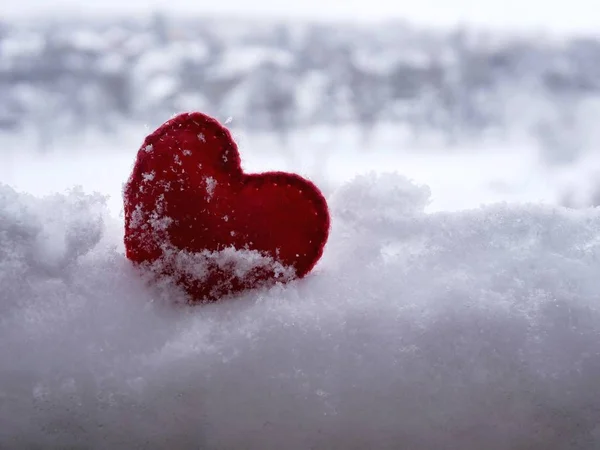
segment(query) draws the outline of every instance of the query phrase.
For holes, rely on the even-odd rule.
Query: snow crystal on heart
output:
[[[227,274],[225,279],[217,285],[213,286],[211,294],[222,296],[224,292],[233,291],[235,285],[251,282],[256,288],[265,283],[261,280],[264,273],[271,273],[276,282],[283,283],[291,281],[297,276],[293,267],[285,266],[268,255],[255,250],[239,249],[229,247],[216,251],[205,250],[198,252],[191,252],[174,247],[168,241],[161,244],[162,257],[144,266],[147,270],[143,276],[149,280],[156,275],[154,285],[157,289],[162,290],[169,299],[169,303],[173,303],[172,291],[180,287],[182,280],[189,284],[212,284],[211,279],[216,273]]]
[[[139,228],[141,226],[145,225],[144,222],[144,213],[142,209],[141,205],[136,205],[131,217],[131,221],[130,226],[135,229]]]
[[[154,180],[156,174],[155,171],[150,171],[152,172],[144,173],[142,174],[143,180],[144,182],[148,182]]]
[[[228,247],[222,250],[212,252],[207,250],[200,252],[194,252],[182,251],[169,246],[163,247],[166,257],[177,269],[194,277],[200,282],[211,272],[207,270],[212,264],[222,269],[226,269],[239,279],[243,281],[250,272],[259,268],[274,270],[276,278],[285,279],[292,279],[294,275],[294,269],[283,265],[279,262],[272,258],[255,250],[239,249],[232,247]],[[164,259],[157,264],[164,264]]]
[[[212,177],[206,177],[205,181],[206,183],[206,187],[207,197],[208,201],[212,200],[215,190],[217,183],[216,179]]]
[[[149,222],[151,226],[154,230],[161,231],[166,231],[169,227],[174,221],[172,218],[164,216],[159,216],[154,212],[150,217]]]
[[[159,231],[163,231],[167,230],[174,221],[171,217],[165,216],[163,215],[164,209],[164,194],[161,194],[157,197],[154,209],[151,213],[148,221],[153,230]],[[136,209],[137,212],[137,206]]]

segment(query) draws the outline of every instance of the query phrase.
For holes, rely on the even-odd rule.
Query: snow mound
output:
[[[588,449],[600,447],[600,302],[600,214],[593,209],[575,211],[536,205],[511,206],[500,204],[462,212],[424,214],[430,191],[395,174],[362,176],[336,190],[330,199],[333,232],[320,265],[307,279],[247,293],[226,302],[199,307],[174,306],[171,301],[183,294],[172,286],[149,285],[122,255],[122,225],[108,216],[103,198],[78,191],[36,199],[0,184],[0,448],[32,448],[325,449]]]

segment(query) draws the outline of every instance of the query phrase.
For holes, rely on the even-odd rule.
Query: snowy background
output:
[[[364,449],[557,450],[600,448],[600,242],[599,185],[600,40],[590,33],[520,32],[472,27],[431,28],[394,20],[378,24],[236,19],[148,14],[142,17],[22,18],[0,23],[0,448]],[[144,137],[176,112],[195,109],[215,115],[233,130],[246,171],[289,170],[309,177],[326,193],[332,213],[332,232],[322,260],[310,277],[292,284],[243,294],[234,300],[199,308],[174,307],[171,301],[182,293],[171,287],[148,287],[123,256],[122,188]]]

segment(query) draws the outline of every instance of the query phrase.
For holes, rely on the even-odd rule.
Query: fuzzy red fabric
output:
[[[124,190],[125,232],[126,256],[135,263],[150,265],[161,275],[167,275],[185,287],[193,302],[209,302],[241,290],[281,281],[304,277],[314,266],[321,256],[329,234],[330,218],[326,199],[313,183],[295,174],[276,172],[243,174],[238,149],[228,130],[214,119],[203,114],[195,112],[181,114],[168,121],[147,137],[138,152],[134,168]],[[226,251],[226,249],[242,250],[272,258],[272,264],[264,264],[240,271],[240,264],[210,260],[196,270],[192,258],[188,264],[177,257],[183,255]],[[282,268],[293,268],[293,276],[285,276]]]

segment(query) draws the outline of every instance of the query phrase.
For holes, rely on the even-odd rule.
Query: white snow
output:
[[[209,201],[213,198],[216,186],[217,186],[217,180],[212,177],[206,177],[205,181],[206,185],[207,201]]]
[[[225,448],[481,450],[534,449],[545,450],[592,449],[600,446],[600,302],[600,212],[593,208],[568,209],[555,205],[561,186],[593,177],[592,156],[565,172],[543,170],[530,150],[462,152],[453,156],[404,150],[379,142],[380,152],[357,148],[353,135],[336,132],[336,149],[324,132],[295,145],[287,156],[275,151],[269,137],[239,135],[245,170],[295,170],[314,179],[327,195],[332,215],[332,232],[322,260],[305,280],[246,293],[220,304],[191,308],[172,305],[184,294],[171,285],[151,285],[123,256],[120,190],[133,164],[135,148],[122,153],[33,155],[25,151],[3,154],[0,167],[0,205],[0,448]],[[113,194],[109,199],[92,191]],[[63,189],[80,183],[84,188]]]
[[[276,66],[283,67],[289,67],[293,61],[293,56],[287,52],[279,49],[259,46],[241,46],[241,47],[230,49],[221,57],[221,61],[214,69],[210,71],[210,75],[216,77],[225,74],[230,77],[250,72],[263,65],[271,63]]]

